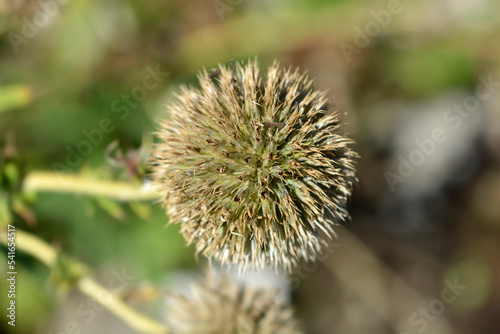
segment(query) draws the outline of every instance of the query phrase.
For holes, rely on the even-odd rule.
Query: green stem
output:
[[[112,293],[103,287],[89,276],[83,275],[77,282],[78,288],[85,294],[97,301],[110,311],[120,318],[131,327],[142,333],[157,333],[168,334],[168,331],[164,325],[153,320],[137,312]],[[44,241],[28,233],[16,229],[15,242],[16,249],[23,251],[38,259],[49,267],[54,266],[58,255],[55,249]],[[3,228],[0,232],[0,243],[7,245],[7,231]]]
[[[27,192],[50,192],[69,193],[105,197],[121,201],[152,200],[159,198],[158,192],[151,186],[147,187],[140,184],[133,184],[125,182],[91,179],[75,174],[59,174],[51,172],[47,172],[36,171],[30,173],[25,177],[23,185],[23,190]]]

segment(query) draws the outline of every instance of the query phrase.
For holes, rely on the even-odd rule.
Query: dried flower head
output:
[[[333,226],[347,217],[345,206],[355,180],[354,160],[357,155],[350,147],[353,141],[339,134],[341,121],[337,112],[328,110],[329,104],[324,92],[316,90],[311,80],[297,70],[282,70],[275,62],[264,76],[260,73],[257,60],[244,65],[238,64],[229,68],[222,65],[214,72],[203,71],[198,77],[200,89],[182,87],[177,99],[168,106],[170,119],[161,122],[158,134],[161,142],[156,146],[153,163],[154,181],[161,188],[164,203],[171,220],[180,224],[181,232],[189,243],[196,243],[197,251],[220,261],[261,268],[266,265],[282,266],[289,270],[299,259],[314,260],[321,248],[334,233]]]
[[[278,296],[278,291],[243,287],[226,276],[215,276],[214,272],[209,272],[207,279],[193,285],[191,298],[170,294],[171,298],[167,304],[167,327],[175,334],[295,334],[301,333],[296,322],[293,317],[293,311]]]

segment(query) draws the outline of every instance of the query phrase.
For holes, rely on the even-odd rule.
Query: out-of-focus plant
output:
[[[247,287],[239,284],[226,276],[217,274],[210,269],[204,279],[192,286],[191,296],[187,297],[173,294],[169,294],[167,311],[166,316],[167,322],[173,333],[184,334],[240,333],[279,334],[297,334],[302,333],[294,317],[292,309],[282,300],[278,298],[277,292],[270,289]]]
[[[33,89],[31,87],[24,85],[14,85],[10,86],[0,86],[0,113],[8,111],[12,109],[25,106],[30,103],[33,99],[34,95]]]

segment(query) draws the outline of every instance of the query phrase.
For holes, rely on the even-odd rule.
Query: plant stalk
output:
[[[103,287],[88,275],[83,275],[78,280],[76,284],[81,291],[98,302],[111,312],[113,313],[134,329],[142,333],[168,334],[167,328],[162,324],[151,319],[144,315],[139,313],[126,304],[119,298],[108,290]],[[20,250],[38,259],[49,267],[53,267],[57,260],[58,254],[54,248],[44,241],[39,238],[28,233],[16,229],[15,234],[15,247]],[[0,230],[0,243],[8,245],[7,233],[6,229]]]

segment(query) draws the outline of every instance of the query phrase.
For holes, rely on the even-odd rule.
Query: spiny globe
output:
[[[259,71],[259,63],[255,60],[230,66],[219,65],[218,69],[209,73],[205,70],[198,75],[199,88],[182,87],[174,100],[167,105],[168,118],[159,122],[159,142],[155,147],[153,157],[153,179],[161,191],[164,205],[172,222],[180,224],[181,232],[189,244],[195,243],[197,251],[222,263],[232,263],[244,268],[252,267],[258,269],[270,265],[290,270],[300,259],[313,260],[334,234],[334,226],[347,218],[346,203],[355,181],[354,161],[358,155],[351,148],[353,141],[340,134],[342,123],[337,111],[329,110],[330,104],[324,91],[317,90],[311,80],[297,69],[283,69],[275,62],[264,74]]]
[[[240,285],[226,276],[218,276],[210,271],[206,279],[195,284],[192,288],[192,295],[188,297],[168,293],[166,320],[168,327],[174,334],[301,334],[302,332],[294,318],[292,309],[284,303],[283,299],[279,298],[276,290],[249,287]]]

